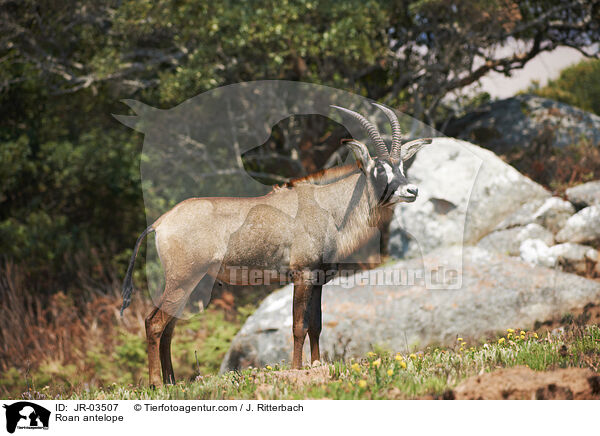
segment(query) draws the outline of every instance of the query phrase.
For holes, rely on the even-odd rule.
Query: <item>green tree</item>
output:
[[[562,71],[557,79],[549,81],[547,85],[541,88],[532,90],[534,93],[540,96],[563,102],[600,115],[600,60],[591,60],[589,61],[583,61],[576,65],[567,68]]]

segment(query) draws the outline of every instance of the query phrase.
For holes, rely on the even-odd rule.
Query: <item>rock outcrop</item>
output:
[[[540,240],[546,245],[551,245],[555,242],[553,236],[550,231],[538,224],[532,223],[525,226],[515,227],[510,228],[493,232],[481,239],[477,245],[485,249],[512,256],[519,256],[522,242],[533,239]]]
[[[467,140],[480,145],[499,154],[508,154],[513,152],[543,147],[560,148],[579,143],[583,137],[593,145],[600,145],[600,117],[564,103],[532,95],[519,95],[514,97],[486,104],[461,118],[451,122],[444,133],[450,136]]]
[[[562,229],[556,234],[556,238],[557,242],[569,242],[576,243],[597,242],[600,238],[600,206],[591,206],[581,210],[569,218]]]
[[[566,190],[566,195],[569,201],[579,208],[595,205],[600,205],[600,180],[597,180],[575,186]]]
[[[343,279],[337,279],[323,288],[323,330],[321,338],[321,348],[324,359],[361,357],[376,344],[393,350],[404,351],[414,346],[455,343],[457,336],[478,338],[486,333],[502,330],[509,326],[531,329],[536,320],[544,320],[575,307],[600,299],[600,283],[574,275],[538,266],[532,266],[516,258],[508,257],[476,247],[466,247],[463,252],[464,264],[446,264],[447,271],[463,271],[459,275],[445,274],[442,281],[462,280],[458,290],[428,290],[418,278],[422,276],[422,263],[416,259],[403,261]],[[291,359],[292,345],[292,287],[288,286],[268,296],[257,310],[247,321],[235,338],[221,366],[222,371],[252,366],[261,366]],[[428,254],[429,262],[443,264],[446,259],[460,259],[456,252],[461,247],[449,247]],[[409,277],[416,278],[414,284],[409,284]],[[396,277],[402,271],[406,280]],[[310,355],[305,347],[305,357]]]
[[[550,193],[487,150],[469,143],[449,138],[435,138],[433,143],[419,152],[407,172],[410,179],[419,186],[419,196],[416,202],[397,206],[390,228],[390,255],[399,258],[418,257],[435,249],[456,244],[473,244],[493,230],[496,226],[526,203],[536,200],[542,201],[550,197]]]

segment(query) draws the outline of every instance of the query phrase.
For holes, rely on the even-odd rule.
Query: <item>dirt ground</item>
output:
[[[591,399],[600,399],[600,376],[590,369],[578,368],[559,369],[541,372],[532,370],[526,367],[515,367],[502,369],[469,378],[458,385],[455,389],[448,391],[443,395],[444,399]],[[589,303],[583,308],[571,310],[568,315],[564,315],[536,324],[535,329],[543,333],[559,328],[567,328],[571,325],[600,324],[600,304]]]
[[[443,396],[447,399],[489,399],[493,400],[512,399],[600,399],[600,376],[589,369],[577,368],[558,369],[552,371],[540,372],[534,371],[526,367],[516,367],[498,370],[493,372],[471,377],[461,383],[453,390]]]

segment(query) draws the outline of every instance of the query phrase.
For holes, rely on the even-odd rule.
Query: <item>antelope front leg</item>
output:
[[[294,283],[293,308],[293,334],[294,340],[293,361],[292,365],[294,369],[300,369],[302,366],[302,355],[303,347],[308,328],[309,315],[308,310],[308,305],[311,294],[311,286],[308,282],[301,281]]]
[[[321,301],[322,285],[315,285],[312,289],[308,310],[309,314],[308,334],[310,342],[311,352],[311,363],[315,361],[320,361],[319,340],[322,327],[322,318]]]

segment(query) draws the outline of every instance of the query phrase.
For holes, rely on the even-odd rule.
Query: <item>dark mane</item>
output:
[[[360,168],[355,164],[349,164],[343,166],[335,167],[321,170],[303,177],[293,179],[280,186],[276,186],[275,189],[290,188],[296,185],[303,183],[318,185],[324,185],[336,182],[358,172]]]

